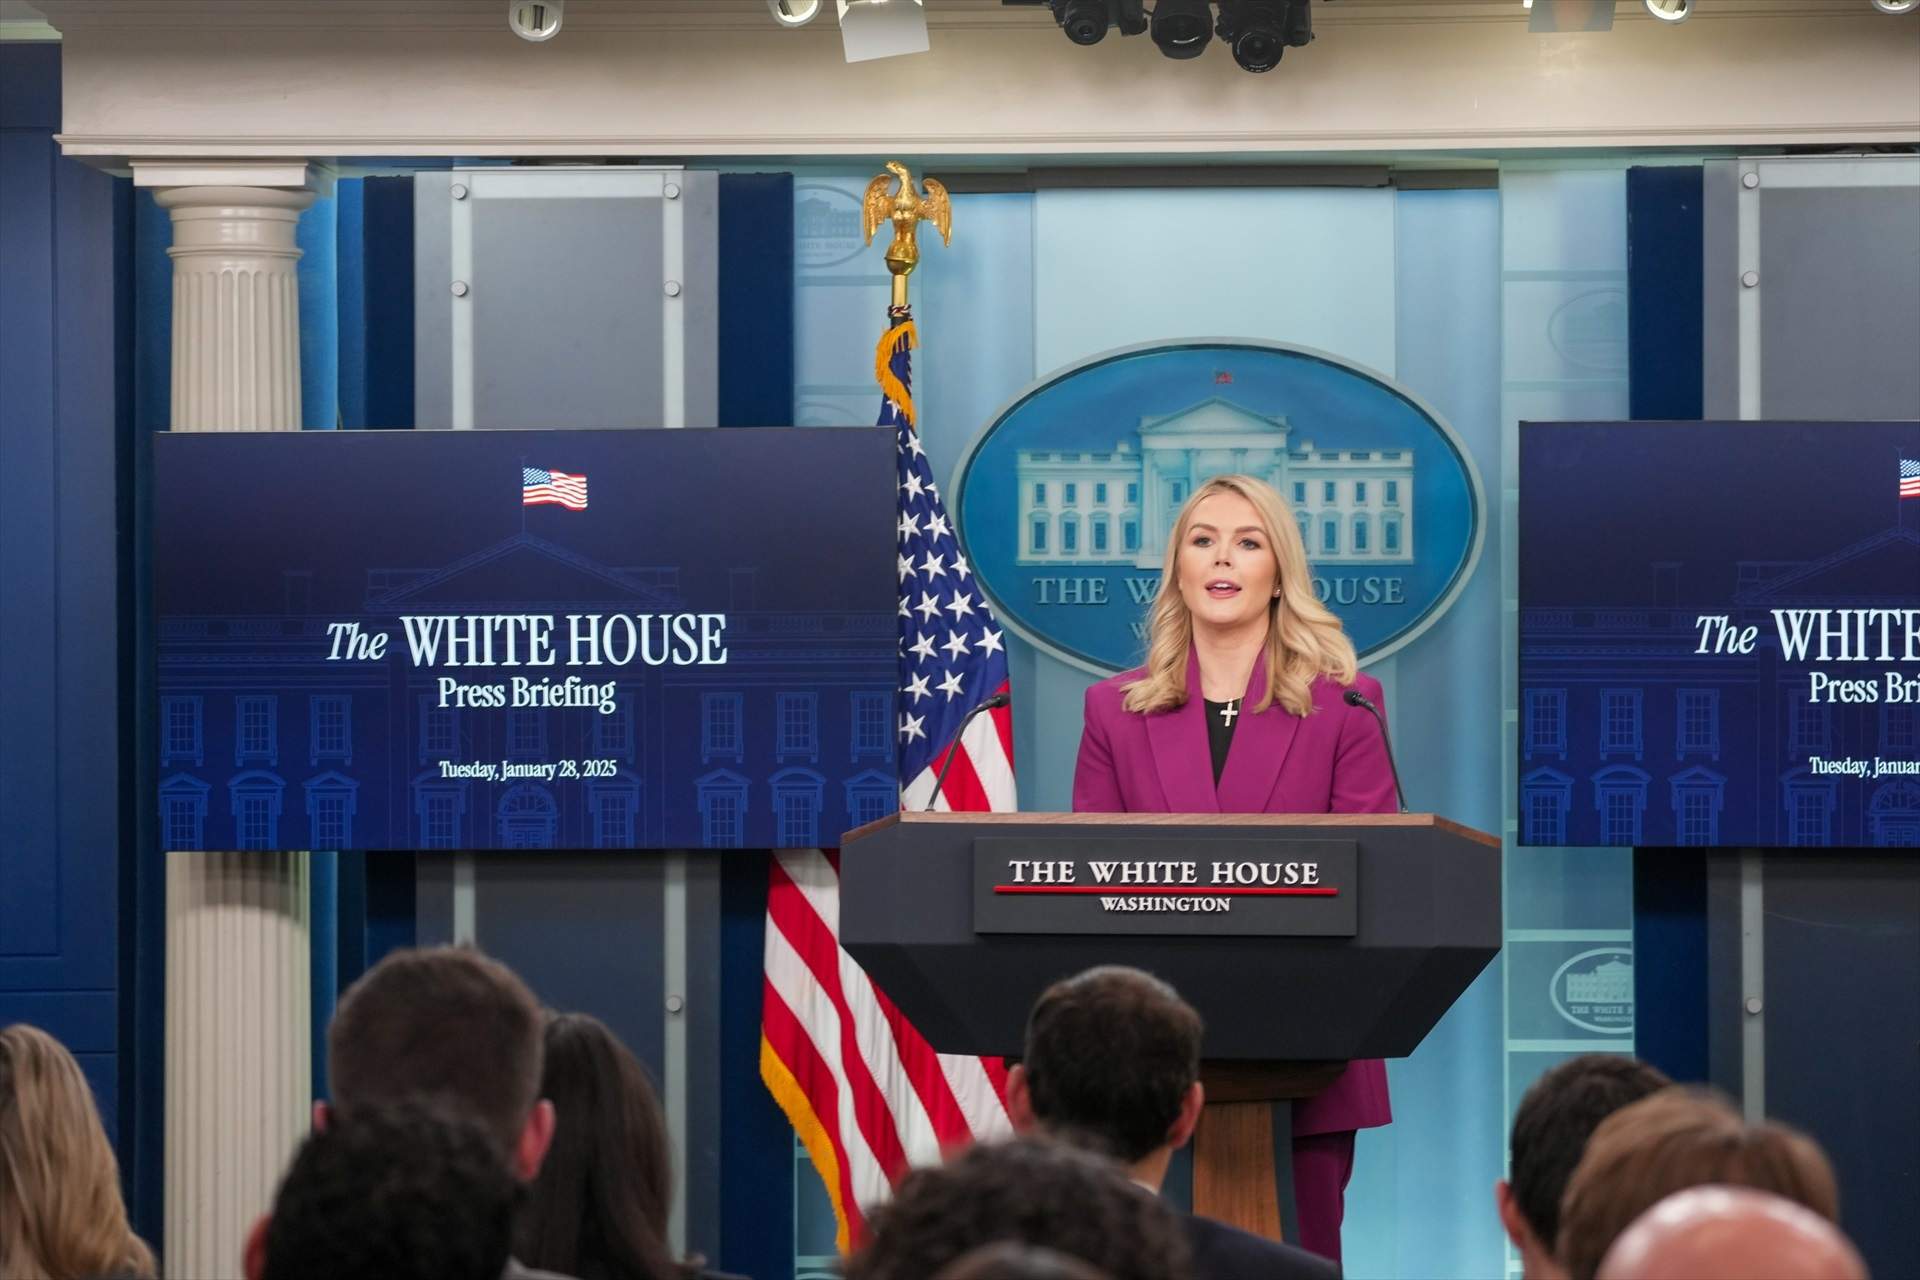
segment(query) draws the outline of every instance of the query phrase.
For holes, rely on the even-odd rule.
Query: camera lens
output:
[[[1160,0],[1153,13],[1150,30],[1151,37],[1164,56],[1176,59],[1189,59],[1199,55],[1213,35],[1207,0]]]
[[[1109,12],[1106,0],[1067,0],[1057,13],[1060,26],[1071,41],[1082,46],[1098,43],[1106,34],[1109,23]]]

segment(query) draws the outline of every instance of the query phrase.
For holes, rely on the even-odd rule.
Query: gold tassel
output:
[[[903,339],[909,351],[917,345],[917,333],[913,320],[906,320],[896,324],[886,332],[880,340],[876,350],[875,374],[885,396],[895,404],[896,410],[912,426],[915,420],[913,404],[909,390],[892,371],[891,358],[897,346]]]

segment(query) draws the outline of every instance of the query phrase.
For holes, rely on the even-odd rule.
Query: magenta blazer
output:
[[[1267,813],[1396,812],[1394,783],[1381,732],[1366,709],[1345,705],[1342,687],[1323,676],[1312,684],[1314,712],[1302,719],[1276,705],[1238,720],[1217,791],[1213,779],[1197,656],[1190,648],[1187,681],[1191,695],[1183,706],[1163,713],[1139,714],[1123,709],[1123,686],[1144,674],[1139,669],[1097,683],[1086,691],[1083,735],[1072,788],[1075,812]],[[1302,1136],[1386,1125],[1391,1119],[1385,1068],[1380,1060],[1357,1060],[1323,1093],[1294,1107],[1294,1133]],[[1242,705],[1253,706],[1266,693],[1265,663],[1256,663]],[[1385,712],[1380,682],[1361,673],[1354,685]]]

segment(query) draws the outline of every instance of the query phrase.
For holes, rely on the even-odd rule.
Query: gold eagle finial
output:
[[[917,225],[922,219],[933,222],[945,245],[951,242],[951,202],[946,187],[936,179],[924,178],[924,196],[916,191],[913,178],[904,165],[889,161],[885,166],[887,172],[875,177],[869,184],[862,203],[863,232],[866,243],[871,244],[876,230],[886,221],[893,223],[894,235],[884,257],[893,276],[893,306],[906,306],[907,276],[918,266]],[[898,187],[889,194],[888,186],[897,181]]]

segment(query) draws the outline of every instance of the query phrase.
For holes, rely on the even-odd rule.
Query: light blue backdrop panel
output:
[[[1395,1123],[1359,1134],[1344,1237],[1346,1275],[1353,1277],[1488,1276],[1500,1273],[1505,1241],[1493,1212],[1490,1188],[1503,1169],[1506,1125],[1500,1085],[1502,962],[1496,959],[1409,1059],[1388,1062]],[[1394,328],[1397,381],[1427,401],[1454,427],[1494,495],[1499,471],[1499,200],[1494,190],[1396,193]],[[1389,707],[1397,754],[1412,809],[1438,811],[1481,830],[1499,832],[1502,819],[1499,555],[1499,527],[1488,511],[1488,533],[1478,566],[1452,610],[1387,664],[1397,666]]]
[[[1296,343],[1329,351],[1395,378],[1452,422],[1480,467],[1490,497],[1501,489],[1500,203],[1495,191],[1134,190],[962,196],[956,199],[954,244],[927,243],[913,291],[922,344],[915,361],[916,402],[934,474],[949,480],[966,445],[1026,384],[1055,368],[1118,345],[1168,338],[1227,335]],[[1352,1277],[1496,1275],[1504,1268],[1503,1244],[1489,1195],[1504,1159],[1501,970],[1496,962],[1411,1059],[1391,1064],[1396,1124],[1362,1135],[1347,1217],[1347,1273]],[[1503,820],[1498,510],[1487,511],[1489,538],[1474,576],[1452,611],[1414,645],[1373,670],[1384,682],[1413,804],[1497,832]],[[850,207],[870,175],[866,171],[799,174],[798,379],[803,422],[869,422],[877,404],[869,366],[886,290],[877,247],[848,260],[826,212]],[[1084,688],[1092,678],[1009,637],[1016,711],[1015,747],[1023,810],[1068,809]],[[808,200],[820,238],[805,234]]]
[[[1034,197],[1035,358],[1041,373],[1114,347],[1169,338],[1233,336],[1314,346],[1392,377],[1394,370],[1394,195],[1388,190],[1264,188],[1234,189],[1043,191]]]
[[[1500,738],[1506,900],[1504,1074],[1505,1111],[1509,1116],[1528,1086],[1559,1061],[1583,1051],[1633,1052],[1631,850],[1516,847],[1517,790],[1509,780],[1524,772],[1539,785],[1553,785],[1555,762],[1547,744],[1521,743],[1515,685],[1517,674],[1517,564],[1512,541],[1518,500],[1517,427],[1520,421],[1608,420],[1628,417],[1626,182],[1623,161],[1593,160],[1503,164],[1501,178],[1501,463],[1499,474],[1503,619],[1498,636],[1503,660],[1501,705],[1508,729]],[[1595,804],[1592,789],[1569,797],[1571,804]]]

